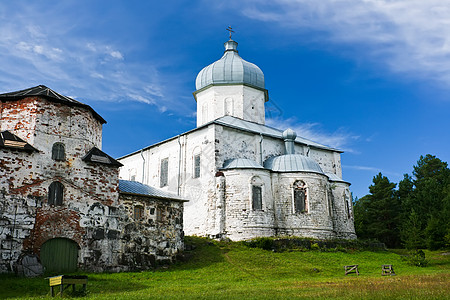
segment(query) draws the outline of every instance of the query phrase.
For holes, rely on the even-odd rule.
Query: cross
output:
[[[230,41],[232,38],[232,33],[234,33],[234,31],[233,31],[231,26],[227,26],[229,27],[225,30],[229,31],[229,35]]]

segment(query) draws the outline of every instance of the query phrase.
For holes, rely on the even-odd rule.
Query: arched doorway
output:
[[[45,267],[47,272],[72,272],[76,271],[77,267],[78,257],[78,247],[77,243],[72,240],[64,238],[56,238],[46,241],[41,247],[40,256],[41,264]]]

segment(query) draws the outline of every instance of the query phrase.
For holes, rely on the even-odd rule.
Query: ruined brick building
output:
[[[55,92],[43,85],[28,89],[0,95],[0,272],[11,272],[24,255],[36,254],[48,271],[70,271],[79,268],[91,271],[117,271],[149,268],[162,261],[171,261],[183,248],[183,200],[177,196],[137,182],[119,180],[119,168],[121,164],[101,150],[102,138],[102,125],[107,122],[89,106]]]
[[[349,183],[342,179],[340,155],[342,151],[302,138],[290,129],[280,130],[265,126],[265,104],[269,99],[265,86],[264,75],[259,67],[242,59],[238,54],[236,42],[231,39],[225,43],[225,51],[222,58],[201,70],[197,77],[194,97],[197,102],[197,128],[142,149],[118,159],[123,165],[120,169],[120,178],[134,180],[175,193],[189,200],[184,210],[184,228],[186,234],[240,240],[264,236],[299,236],[328,239],[333,238],[354,239],[355,234]]]

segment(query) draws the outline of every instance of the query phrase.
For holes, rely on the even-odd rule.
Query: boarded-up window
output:
[[[252,188],[252,202],[253,210],[261,210],[262,208],[262,187],[253,185]]]
[[[201,162],[200,157],[200,153],[199,155],[195,155],[194,158],[194,176],[192,177],[196,178],[199,178],[200,176],[200,164]]]
[[[134,219],[137,220],[143,219],[144,215],[144,208],[141,206],[135,206],[134,209]]]
[[[56,181],[50,184],[48,192],[48,204],[51,205],[62,205],[63,201],[63,195],[64,187],[60,182]]]
[[[295,213],[300,213],[307,212],[306,198],[307,196],[305,183],[302,181],[296,181],[294,184],[293,190],[294,204],[294,209]]]
[[[168,158],[164,158],[166,159],[161,160],[160,173],[160,187],[163,187],[168,185]]]
[[[57,142],[58,143],[54,143],[52,149],[52,159],[58,161],[64,161],[65,159],[65,147],[63,143]]]

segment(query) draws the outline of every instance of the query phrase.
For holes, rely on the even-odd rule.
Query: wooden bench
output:
[[[60,276],[48,277],[49,281],[51,296],[54,297],[54,288],[59,285],[60,287],[60,295],[62,298],[63,291],[69,287],[72,286],[72,291],[75,292],[75,285],[78,284],[82,284],[82,290],[84,291],[86,290],[87,280],[88,276],[76,276],[58,275]]]
[[[359,275],[358,269],[358,265],[347,265],[345,266],[344,267],[345,271],[345,275],[351,274],[353,273],[357,273],[355,274]]]
[[[395,273],[392,265],[382,265],[382,274],[381,274],[382,276],[389,275],[396,275]]]

